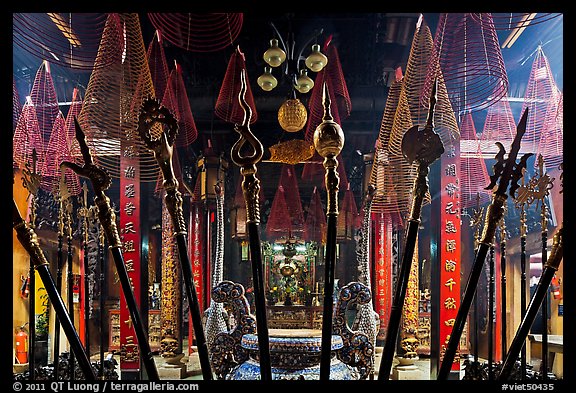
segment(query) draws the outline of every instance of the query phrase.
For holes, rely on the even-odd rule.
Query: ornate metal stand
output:
[[[13,227],[16,231],[18,239],[29,255],[45,287],[51,303],[58,317],[73,351],[85,376],[86,380],[95,380],[96,378],[90,364],[89,360],[67,311],[62,298],[57,290],[49,269],[49,265],[42,250],[41,250],[36,233],[22,218],[15,201],[13,201]]]
[[[364,213],[357,250],[357,260],[359,272],[359,281],[365,285],[369,289],[371,289],[370,258],[369,252],[370,250],[370,235],[371,209],[375,188],[373,185],[369,185],[364,201]],[[377,335],[379,328],[379,314],[374,310],[372,301],[364,304],[358,304],[357,309],[357,313],[353,325],[353,329],[362,332],[367,335],[371,344],[375,349]],[[369,375],[372,380],[374,374],[375,350],[372,356],[372,368],[369,372]]]
[[[498,186],[494,192],[492,202],[488,208],[481,242],[476,252],[475,259],[466,286],[465,291],[440,368],[437,379],[446,380],[450,372],[468,314],[479,280],[487,253],[493,242],[497,227],[504,214],[504,206],[507,199],[506,193],[510,184],[510,194],[513,198],[518,186],[517,181],[522,177],[522,169],[526,167],[526,161],[532,153],[524,154],[517,165],[516,160],[520,147],[521,139],[526,129],[528,110],[525,110],[518,124],[516,136],[511,146],[511,150],[506,160],[504,160],[505,149],[500,142],[496,142],[499,148],[496,158],[497,162],[494,166],[494,174],[491,178],[491,182],[486,189],[493,189],[499,180]]]
[[[98,217],[105,233],[108,244],[113,257],[118,275],[137,339],[140,352],[149,380],[160,380],[154,361],[145,329],[131,285],[122,253],[122,244],[116,224],[116,216],[104,191],[111,186],[111,178],[105,171],[94,164],[83,132],[76,118],[75,120],[76,135],[84,161],[84,167],[70,162],[62,162],[61,168],[68,167],[79,175],[90,179],[93,187],[95,196],[94,200],[98,210]]]
[[[402,313],[417,237],[423,200],[428,190],[428,180],[429,166],[444,153],[444,148],[438,134],[434,133],[434,126],[433,122],[437,83],[434,84],[431,94],[427,122],[422,131],[418,126],[411,127],[405,134],[402,141],[402,151],[405,158],[411,163],[415,161],[418,163],[417,174],[414,182],[411,212],[406,233],[406,240],[394,294],[382,357],[380,365],[378,379],[383,380],[389,379],[401,320]]]
[[[215,288],[223,279],[224,245],[224,196],[223,191],[220,185],[216,184],[215,188],[216,196],[216,230],[217,234],[216,247],[214,262],[214,268],[211,287]],[[215,338],[218,333],[227,332],[227,313],[222,303],[215,302],[211,297],[210,307],[205,311],[206,321],[206,338],[209,350]]]

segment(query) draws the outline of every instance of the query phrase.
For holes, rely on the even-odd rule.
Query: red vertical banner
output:
[[[392,286],[391,266],[392,262],[392,224],[390,219],[385,213],[374,213],[373,216],[375,232],[374,241],[375,249],[373,254],[375,259],[375,281],[376,285],[374,306],[375,304],[375,310],[378,314],[380,318],[380,327],[378,335],[378,339],[385,339],[384,335],[387,330],[391,308],[392,296],[391,290]]]
[[[439,325],[441,351],[442,357],[448,342],[460,304],[460,281],[461,247],[461,222],[459,157],[460,153],[459,142],[448,147],[447,152],[441,159],[441,180],[440,201],[441,209],[440,246],[439,244],[441,265],[440,274],[440,327]],[[453,372],[460,370],[460,356],[456,355],[452,367]]]
[[[202,280],[202,257],[201,226],[201,218],[200,209],[196,204],[192,204],[188,237],[189,257],[192,267],[193,279],[202,313],[202,297],[203,293]],[[188,346],[189,354],[191,354],[193,345],[194,335],[191,313],[189,311],[189,333]]]
[[[137,304],[140,305],[140,245],[141,241],[140,224],[140,183],[139,162],[133,151],[133,147],[123,144],[121,145],[120,174],[120,225],[119,230],[126,269]],[[140,357],[137,339],[124,294],[120,298],[120,370],[138,370],[140,366]]]

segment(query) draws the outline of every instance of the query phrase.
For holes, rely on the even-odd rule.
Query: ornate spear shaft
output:
[[[66,207],[66,229],[67,251],[67,293],[68,309],[72,323],[74,324],[74,301],[73,286],[74,282],[73,271],[72,233],[72,215],[71,217],[72,204],[70,200],[67,200]],[[70,379],[75,380],[74,363],[75,363],[74,354],[70,351],[68,364]]]
[[[62,298],[57,290],[50,271],[48,262],[39,244],[37,236],[35,232],[22,218],[15,201],[13,201],[13,227],[17,233],[17,238],[28,253],[46,289],[47,293],[70,344],[71,348],[75,355],[83,372],[84,376],[87,380],[95,380],[96,378],[87,355],[84,349]]]
[[[63,250],[64,224],[63,199],[64,193],[67,193],[66,186],[63,176],[61,178],[59,191],[57,196],[59,208],[58,219],[58,237],[57,260],[56,291],[60,294],[62,287]],[[57,381],[59,376],[60,338],[60,324],[58,314],[55,318],[54,343],[53,351],[54,357],[54,372],[55,378]]]
[[[522,177],[521,170],[526,167],[526,161],[533,153],[523,154],[519,164],[515,163],[520,147],[521,139],[526,129],[528,112],[526,108],[518,124],[516,136],[511,146],[511,150],[506,160],[504,160],[505,149],[500,142],[495,142],[500,149],[496,156],[497,161],[494,167],[494,174],[491,178],[491,182],[485,189],[494,189],[499,179],[498,187],[494,190],[492,201],[487,210],[483,232],[479,247],[476,251],[475,259],[466,285],[464,295],[461,302],[438,374],[437,379],[446,380],[450,372],[468,314],[479,280],[487,253],[492,245],[497,227],[504,214],[504,207],[507,197],[508,186],[510,185],[510,194],[513,198],[518,187],[517,182]]]
[[[138,131],[141,138],[146,145],[153,153],[163,174],[163,186],[165,190],[165,202],[172,220],[182,275],[185,284],[187,299],[189,304],[202,372],[204,380],[213,380],[213,374],[211,368],[198,297],[192,277],[192,267],[188,255],[187,230],[182,208],[183,202],[181,194],[178,189],[179,183],[175,176],[172,164],[173,145],[178,131],[177,121],[167,108],[161,106],[157,100],[151,98],[144,101],[139,117]],[[149,130],[157,123],[161,123],[167,126],[166,131],[154,138]]]
[[[344,145],[344,134],[339,124],[334,121],[330,109],[330,98],[328,88],[324,83],[323,90],[324,116],[322,122],[317,127],[314,133],[314,143],[316,151],[324,158],[323,165],[325,169],[325,185],[327,193],[327,230],[325,264],[325,279],[321,347],[320,380],[330,380],[330,368],[333,314],[334,298],[334,273],[336,257],[336,244],[338,209],[339,176],[336,170],[338,165],[337,157]]]
[[[28,350],[28,365],[30,372],[30,379],[35,380],[35,328],[36,324],[35,319],[35,273],[33,261],[30,259],[29,270],[29,327]],[[23,186],[29,191],[30,205],[30,211],[29,222],[32,230],[36,229],[36,212],[37,204],[36,197],[40,184],[41,178],[37,171],[37,153],[35,148],[32,152],[32,169],[29,168],[29,163],[27,162],[23,171]]]
[[[260,360],[260,368],[261,380],[266,381],[272,380],[272,376],[269,343],[269,337],[266,312],[266,303],[263,279],[260,233],[260,209],[259,202],[260,182],[256,175],[257,168],[255,164],[263,158],[263,146],[250,130],[250,122],[252,111],[246,100],[245,95],[247,90],[246,71],[241,70],[241,86],[239,96],[239,102],[244,112],[244,118],[242,124],[235,124],[235,131],[241,135],[231,149],[231,159],[240,168],[240,172],[243,177],[242,188],[247,210],[247,227],[249,239],[249,245],[251,256],[252,275],[253,279],[257,332]],[[252,149],[252,154],[248,155],[241,154],[241,150],[247,141]]]
[[[100,283],[99,306],[100,310],[100,323],[99,327],[100,331],[100,346],[99,350],[100,360],[100,365],[99,376],[101,380],[105,379],[104,370],[104,340],[105,322],[104,318],[105,306],[105,293],[104,289],[106,277],[106,265],[104,253],[104,247],[105,241],[103,229],[100,224],[99,230],[98,243],[98,251],[100,267],[100,275],[99,279]]]
[[[503,364],[498,380],[505,380],[509,379],[514,365],[521,350],[524,347],[527,336],[541,306],[547,294],[549,286],[563,258],[563,222],[554,235],[552,248],[534,294],[532,297],[524,318],[519,326]]]
[[[436,96],[437,82],[435,82],[431,93],[427,123],[421,131],[418,126],[411,127],[404,135],[402,142],[402,153],[409,163],[418,162],[417,174],[414,182],[412,207],[407,229],[405,245],[394,294],[382,357],[380,365],[378,379],[389,379],[393,361],[406,293],[414,252],[416,245],[422,205],[428,188],[428,180],[429,166],[444,153],[444,148],[439,136],[433,129],[434,108],[437,100]]]
[[[110,200],[104,192],[111,186],[111,178],[105,171],[94,164],[86,140],[85,135],[75,117],[76,135],[84,161],[84,167],[70,162],[62,162],[61,167],[68,167],[79,175],[90,179],[95,193],[94,201],[98,209],[98,218],[104,230],[109,247],[113,257],[118,275],[137,339],[144,366],[149,379],[157,381],[159,377],[153,357],[149,342],[130,281],[124,261],[122,250],[122,244],[116,224],[116,215],[110,204]]]
[[[507,325],[507,319],[506,315],[507,311],[507,290],[506,286],[507,282],[506,271],[506,231],[505,220],[503,219],[501,223],[500,239],[501,263],[501,316],[502,320],[501,335],[501,340],[502,356],[504,357],[507,351],[507,341],[506,337]]]

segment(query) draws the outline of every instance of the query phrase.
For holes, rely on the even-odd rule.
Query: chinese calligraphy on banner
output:
[[[440,196],[441,212],[440,243],[439,247],[440,251],[440,324],[439,328],[440,334],[441,356],[443,357],[453,327],[460,303],[461,240],[461,218],[460,193],[459,142],[448,147],[447,152],[441,159],[441,192]],[[460,369],[460,359],[458,355],[454,359],[452,370],[456,371]]]
[[[140,244],[141,240],[140,227],[140,182],[139,163],[133,147],[123,143],[121,147],[122,155],[120,161],[120,237],[122,241],[122,251],[127,272],[137,304],[140,305]],[[137,339],[124,295],[120,296],[120,364],[121,370],[138,370],[140,366],[140,359]]]

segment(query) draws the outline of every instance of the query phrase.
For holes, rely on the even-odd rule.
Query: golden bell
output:
[[[270,67],[265,67],[264,72],[257,80],[258,85],[265,91],[270,91],[276,87],[278,83],[277,79],[272,75]]]
[[[305,63],[308,68],[314,72],[318,72],[322,70],[326,66],[328,59],[320,50],[320,45],[314,44],[312,47],[312,53],[306,58]]]
[[[278,112],[278,119],[279,123],[284,130],[288,132],[296,132],[302,129],[305,125],[307,121],[307,112],[306,108],[299,99],[287,99],[281,106]]]
[[[273,38],[270,42],[270,49],[266,50],[263,56],[264,61],[272,67],[277,67],[281,65],[285,61],[286,57],[286,53],[278,46],[278,40]]]
[[[306,69],[300,69],[300,74],[296,80],[295,87],[297,91],[304,94],[308,92],[312,89],[314,85],[314,81],[307,75],[307,73]]]

